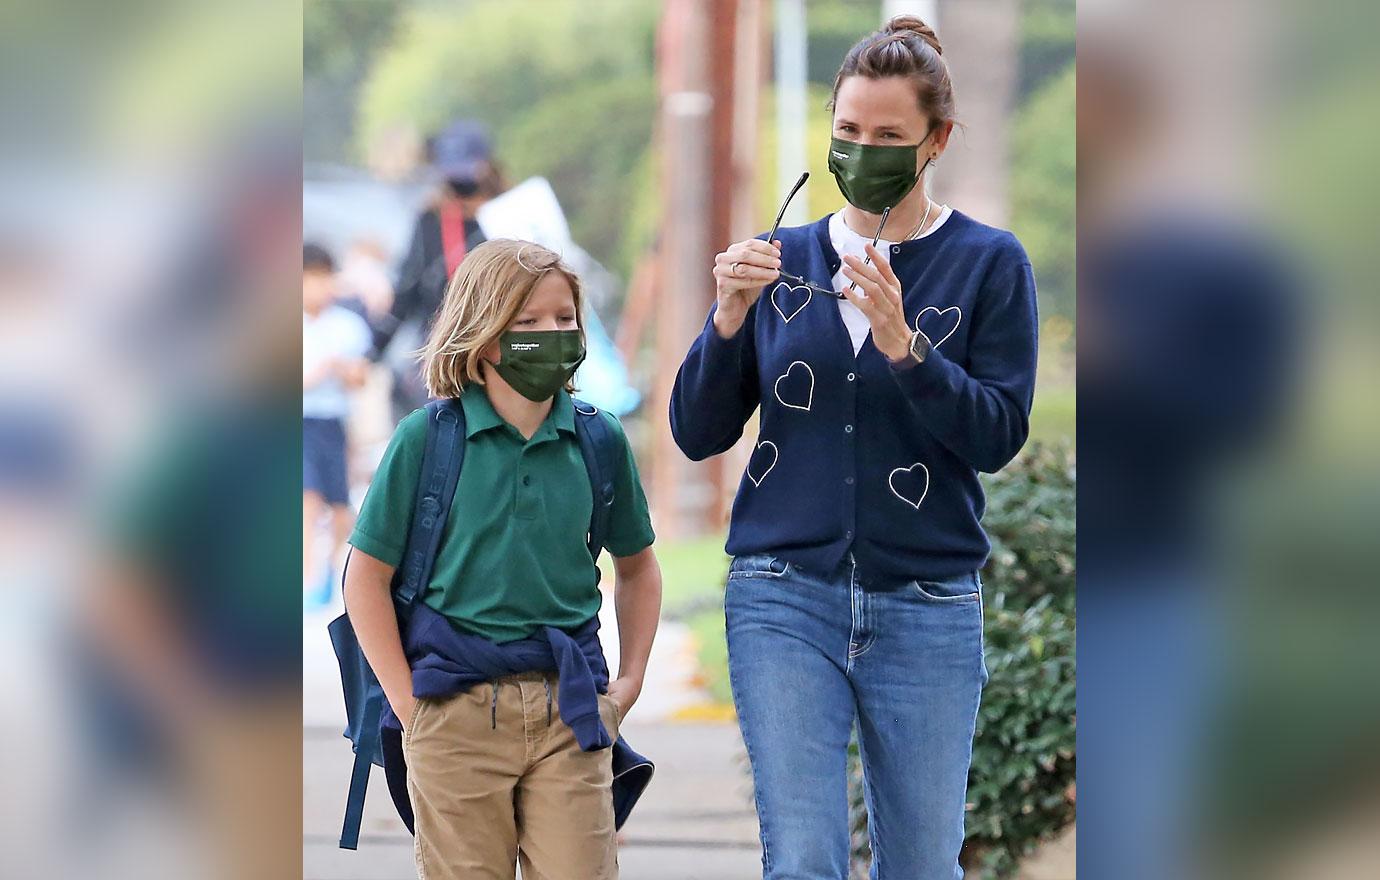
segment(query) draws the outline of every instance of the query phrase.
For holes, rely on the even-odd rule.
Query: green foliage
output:
[[[303,106],[308,113],[303,132],[304,158],[309,161],[344,161],[347,157],[359,87],[374,57],[391,38],[403,0],[352,0],[348,2],[329,2],[325,0],[306,0],[303,10],[302,52]]]
[[[655,86],[648,74],[608,82],[588,81],[523,107],[503,126],[495,147],[514,182],[536,175],[547,177],[561,200],[574,240],[610,267],[629,277],[633,255],[621,247],[629,237],[650,240],[650,229],[631,236],[628,207],[637,202],[638,188],[655,191],[654,180],[632,173],[650,157],[649,144],[656,100]],[[631,124],[610,125],[610,120],[631,120]]]
[[[330,0],[305,0],[303,8],[303,72],[306,77],[320,76],[342,78],[355,75],[374,50],[389,40],[403,0],[353,0],[343,3]]]
[[[1006,607],[1005,594],[997,591],[986,604],[986,661],[990,676],[980,707],[969,786],[968,845],[974,847],[990,877],[1012,876],[1021,858],[1074,820],[1074,805],[1069,795],[1075,780],[1076,704],[1075,623],[1071,608],[1062,610],[1055,595],[1046,595],[1024,610]]]
[[[997,586],[1009,606],[1023,608],[1045,596],[1053,596],[1062,607],[1072,610],[1075,593],[1076,553],[1076,465],[1073,450],[1066,444],[1031,443],[1016,463],[983,480],[989,506],[982,523],[992,543],[992,554],[982,573],[985,583]]]
[[[1020,69],[1017,88],[1017,103],[1022,103],[1054,76],[1063,72],[1075,57],[1075,3],[1071,0],[1024,0],[1020,27]]]
[[[989,879],[1013,877],[1021,858],[1074,821],[1075,809],[1069,794],[1075,781],[1076,639],[1074,604],[1074,457],[1069,447],[1033,445],[1015,463],[987,481],[989,507],[984,522],[994,541],[993,559],[984,571],[985,663],[991,677],[982,694],[969,779],[967,829],[963,862]],[[870,858],[860,762],[850,746],[850,823],[855,877],[863,877]]]
[[[1075,242],[1076,130],[1075,126],[1076,84],[1073,63],[1032,96],[1017,114],[1012,135],[1012,160],[1010,188],[1012,230],[1025,246],[1035,270],[1044,317],[1054,314],[1074,318]]]
[[[477,117],[501,132],[517,109],[530,106],[535,95],[545,100],[591,82],[612,83],[626,77],[650,78],[652,71],[652,37],[658,7],[635,0],[607,0],[597,3],[557,0],[535,3],[514,3],[503,0],[476,0],[462,5],[418,5],[410,8],[399,26],[398,36],[378,61],[366,85],[360,108],[359,137],[364,144],[382,131],[399,124],[415,125],[422,133],[433,133],[457,117]],[[630,120],[604,120],[612,126],[627,126]]]
[[[878,1],[841,3],[836,0],[806,0],[807,49],[806,74],[810,83],[824,86],[826,99],[838,70],[849,49],[863,37],[878,29],[881,23],[881,5]]]
[[[534,3],[475,0],[465,4],[412,6],[401,19],[396,38],[380,56],[362,90],[354,149],[359,156],[374,139],[397,127],[411,128],[430,136],[458,117],[478,118],[494,131],[497,158],[512,183],[536,175],[547,177],[565,209],[574,238],[597,259],[625,278],[651,236],[656,217],[650,145],[656,108],[652,45],[659,5],[635,0],[604,0],[598,3],[557,0]]]

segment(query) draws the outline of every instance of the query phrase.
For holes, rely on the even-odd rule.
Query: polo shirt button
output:
[[[522,478],[522,484],[525,486],[530,486],[531,480],[530,475],[524,475]]]
[[[846,425],[844,429],[846,434],[847,433],[852,433],[853,431],[853,426],[851,425]]]
[[[854,373],[851,372],[847,374],[847,381],[853,382],[856,377]]]

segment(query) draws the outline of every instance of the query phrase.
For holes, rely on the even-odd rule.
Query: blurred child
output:
[[[320,576],[316,537],[323,512],[330,510],[330,542],[329,559],[334,560],[353,525],[348,486],[346,420],[349,409],[348,391],[363,385],[367,375],[366,355],[372,342],[369,326],[360,316],[336,304],[336,273],[332,256],[321,246],[307,243],[303,250],[303,575],[306,588],[316,588]]]

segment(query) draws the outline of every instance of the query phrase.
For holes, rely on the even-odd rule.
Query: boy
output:
[[[364,357],[371,343],[371,330],[360,316],[336,304],[336,276],[333,258],[322,246],[309,243],[304,246],[303,277],[303,574],[305,588],[316,588],[321,574],[318,569],[317,530],[324,511],[329,510],[331,519],[329,559],[334,560],[354,523],[349,498],[345,420],[349,410],[348,392],[364,384],[368,367]]]

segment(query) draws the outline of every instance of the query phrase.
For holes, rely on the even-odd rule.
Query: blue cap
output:
[[[461,120],[453,123],[434,138],[431,145],[431,160],[433,165],[445,178],[472,181],[477,179],[484,165],[491,157],[491,142],[487,127],[479,122],[471,120]]]

